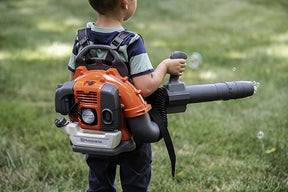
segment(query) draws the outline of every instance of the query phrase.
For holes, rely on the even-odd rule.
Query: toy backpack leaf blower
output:
[[[128,75],[128,69],[125,63],[122,62],[117,51],[119,47],[131,34],[131,32],[125,31],[119,33],[114,39],[109,46],[105,45],[85,45],[87,41],[86,29],[78,31],[79,42],[84,45],[82,49],[76,58],[76,69],[74,81],[69,81],[58,86],[55,95],[55,106],[56,112],[69,116],[70,120],[68,123],[64,118],[55,121],[56,126],[60,128],[69,136],[72,146],[74,152],[89,153],[101,156],[112,156],[131,151],[135,149],[136,145],[133,135],[137,134],[146,142],[154,142],[160,139],[160,132],[157,124],[151,121],[148,111],[151,109],[151,105],[147,104],[140,94],[140,90],[136,89],[129,80]],[[94,55],[100,50],[107,53],[106,59],[100,58]],[[131,134],[131,127],[137,127],[141,130],[146,130],[142,132]]]
[[[124,152],[128,152],[134,150],[137,143],[149,143],[158,142],[163,136],[169,155],[172,168],[172,174],[174,177],[176,159],[173,144],[167,128],[167,114],[172,113],[185,112],[187,103],[192,103],[243,98],[253,95],[255,89],[251,81],[240,81],[211,84],[186,86],[184,83],[179,81],[178,76],[170,76],[169,82],[155,92],[145,100],[129,80],[128,75],[128,68],[121,60],[117,51],[118,47],[129,37],[129,32],[125,31],[119,33],[109,46],[105,45],[86,45],[77,56],[75,78],[73,81],[68,81],[58,86],[55,95],[55,108],[58,113],[69,116],[70,122],[63,118],[55,120],[55,125],[63,130],[69,137],[74,152],[87,153],[102,156],[114,156]],[[106,51],[108,56],[104,59],[92,55],[100,49]],[[176,51],[171,54],[171,59],[180,58],[187,58],[185,53]],[[84,35],[86,30],[81,30]],[[87,39],[81,43],[87,42]]]

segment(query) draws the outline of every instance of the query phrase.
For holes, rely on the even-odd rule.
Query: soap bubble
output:
[[[264,132],[260,131],[259,131],[257,135],[257,138],[261,140],[264,136]]]
[[[259,88],[260,84],[259,82],[253,81],[252,83],[254,87],[254,95],[256,93],[258,88]]]
[[[193,52],[195,53],[191,53],[193,54],[187,58],[187,62],[188,66],[192,69],[198,69],[202,62],[202,57],[200,53],[196,52]]]

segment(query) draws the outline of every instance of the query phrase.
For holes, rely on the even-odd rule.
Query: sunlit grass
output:
[[[0,60],[23,60],[30,61],[39,60],[39,61],[43,60],[43,61],[51,59],[60,59],[69,57],[71,53],[71,45],[69,44],[65,44],[56,42],[52,42],[52,44],[48,45],[40,45],[35,49],[24,49],[20,51],[15,52],[7,51],[0,52]]]

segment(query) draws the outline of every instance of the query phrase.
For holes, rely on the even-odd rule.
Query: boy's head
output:
[[[124,19],[125,20],[132,16],[134,13],[136,9],[137,5],[137,0],[89,0],[89,2],[92,8],[97,12],[102,15],[106,15],[111,13],[113,12],[117,12],[118,8],[124,10],[125,10]]]
[[[89,2],[93,9],[99,13],[103,15],[108,12],[110,12],[110,11],[115,9],[119,4],[119,0],[89,0]]]

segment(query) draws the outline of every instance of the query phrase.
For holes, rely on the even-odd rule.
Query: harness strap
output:
[[[130,32],[126,30],[119,32],[116,36],[111,42],[110,45],[112,49],[116,50],[120,49],[119,48],[133,33]],[[82,28],[84,29],[79,29],[77,34],[78,38],[78,41],[80,45],[84,47],[88,45],[89,45],[89,41],[87,33],[87,28]]]
[[[174,179],[175,173],[176,157],[174,148],[172,140],[170,136],[168,128],[167,113],[167,106],[169,98],[168,97],[167,90],[162,87],[157,89],[154,93],[147,98],[146,97],[146,101],[152,105],[152,108],[149,112],[150,116],[157,124],[160,130],[162,136],[164,140],[171,164],[171,174]]]
[[[118,50],[118,49],[121,45],[123,43],[133,34],[129,32],[125,30],[126,31],[123,31],[119,32],[117,36],[114,38],[110,44],[111,48],[117,50]]]
[[[77,33],[79,43],[83,48],[89,45],[89,42],[87,32],[87,28],[82,28],[84,29],[79,29],[78,31],[78,35]]]
[[[176,157],[174,148],[173,143],[168,130],[166,125],[165,127],[161,116],[158,111],[154,108],[152,107],[151,111],[150,109],[150,114],[151,116],[157,124],[163,137],[166,147],[170,159],[171,165],[171,174],[174,179],[175,173]]]
[[[127,31],[122,31],[120,32],[119,32],[115,38],[111,41],[110,45],[111,49],[116,50],[118,50],[121,45],[133,34]],[[109,53],[108,53],[105,59],[106,61],[111,62],[112,62],[113,58],[113,56]],[[129,71],[130,71],[130,67],[127,66]]]

